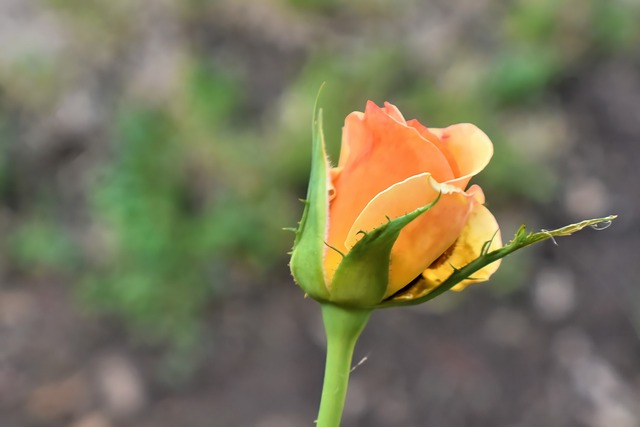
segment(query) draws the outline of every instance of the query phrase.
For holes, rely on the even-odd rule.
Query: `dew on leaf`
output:
[[[591,228],[598,231],[606,229],[611,226],[612,222],[611,220],[607,220],[605,221],[590,225]]]

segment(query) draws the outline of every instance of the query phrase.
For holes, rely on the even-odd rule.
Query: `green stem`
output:
[[[364,328],[371,314],[371,310],[351,309],[325,303],[322,307],[322,313],[327,339],[327,352],[324,381],[319,412],[316,427],[339,427],[346,396],[353,352],[357,339]]]

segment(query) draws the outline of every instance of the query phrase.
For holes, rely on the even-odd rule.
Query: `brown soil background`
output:
[[[540,427],[640,427],[640,293],[638,289],[640,234],[640,56],[636,53],[587,54],[548,89],[554,100],[553,109],[561,112],[568,144],[546,164],[560,183],[549,202],[502,206],[496,214],[507,238],[522,220],[535,228],[551,228],[592,215],[619,214],[619,219],[605,232],[588,231],[534,248],[523,286],[505,294],[487,290],[490,284],[442,297],[425,306],[376,312],[356,349],[355,360],[367,359],[353,372],[343,426]],[[8,258],[2,261],[3,279],[0,288],[0,427],[232,427],[285,427],[312,426],[320,394],[324,344],[318,308],[293,285],[283,256],[258,287],[253,276],[233,271],[233,285],[206,310],[207,328],[194,360],[194,373],[178,384],[158,375],[158,361],[166,348],[134,338],[118,316],[96,314],[76,298],[69,276],[16,270]],[[2,87],[3,104],[21,124],[15,160],[23,166],[22,189],[40,185],[49,171],[67,171],[71,179],[84,175],[59,158],[77,149],[92,152],[87,169],[104,155],[106,145],[84,146],[82,135],[104,132],[104,123],[109,121],[110,93],[126,83],[132,92],[159,96],[154,90],[169,86],[171,65],[171,54],[194,40],[208,47],[211,55],[250,68],[248,114],[260,116],[279,100],[288,81],[295,77],[318,44],[349,40],[354,43],[382,20],[368,17],[356,7],[340,12],[295,15],[278,2],[225,3],[186,35],[176,23],[174,2],[146,2],[137,19],[148,23],[124,65],[108,50],[121,48],[116,41],[105,40],[100,53],[83,51],[81,42],[64,51],[68,61],[84,61],[84,75],[76,87],[101,95],[88,100],[89,119],[76,109],[62,134],[47,125],[48,108],[23,116],[10,109],[15,87]],[[56,52],[60,42],[79,34],[50,12],[45,2],[0,0],[0,52],[37,42]],[[407,27],[437,12],[448,39],[474,37],[474,29],[465,25],[484,7],[495,7],[494,2],[455,2],[415,8],[417,16],[404,15]],[[69,201],[69,216],[76,216],[84,189],[68,184],[55,195]],[[4,231],[19,219],[20,212],[4,206]],[[379,29],[390,38],[403,22]],[[74,232],[83,236],[87,229],[81,214]],[[485,11],[482,27],[493,24]],[[155,62],[158,51],[167,63]],[[141,65],[157,64],[152,72]]]

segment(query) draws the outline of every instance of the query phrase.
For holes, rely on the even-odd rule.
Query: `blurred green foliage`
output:
[[[236,113],[240,97],[238,88],[229,77],[202,63],[196,63],[186,72],[183,99],[165,109],[125,105],[116,120],[113,157],[97,182],[91,198],[95,216],[105,229],[108,244],[88,274],[82,289],[94,303],[113,312],[122,314],[143,332],[146,339],[192,342],[198,339],[204,308],[233,281],[234,268],[248,268],[261,273],[276,259],[281,259],[287,248],[279,222],[286,218],[278,205],[287,189],[264,189],[264,182],[270,166],[268,153],[256,153],[255,136],[248,137],[239,130],[225,129]],[[236,259],[245,267],[232,265]]]
[[[204,11],[190,13],[186,33],[190,36],[178,88],[167,103],[148,102],[116,85],[113,121],[108,125],[109,152],[88,190],[86,211],[93,229],[98,230],[88,252],[52,216],[40,211],[22,213],[5,242],[5,251],[24,272],[44,270],[68,275],[80,282],[79,292],[92,306],[121,317],[146,339],[184,349],[197,344],[207,308],[245,281],[258,293],[262,284],[273,286],[268,275],[283,268],[292,237],[280,228],[294,225],[303,207],[295,201],[305,194],[309,163],[311,106],[322,81],[328,83],[321,97],[330,156],[337,161],[342,122],[350,111],[363,109],[367,99],[394,102],[405,114],[437,127],[459,122],[473,122],[488,133],[496,145],[494,161],[479,178],[494,209],[517,204],[549,203],[556,185],[549,159],[528,158],[508,131],[509,113],[535,112],[552,98],[553,85],[590,57],[631,49],[639,43],[638,6],[623,0],[517,1],[502,6],[490,47],[476,51],[468,47],[448,52],[443,64],[427,67],[412,45],[389,39],[386,33],[376,31],[376,19],[385,19],[383,4],[376,4],[377,15],[363,1],[350,6],[350,14],[361,12],[375,22],[353,50],[327,43],[309,46],[301,66],[264,111],[251,113],[251,80],[261,80],[261,69],[237,73],[239,58],[210,55],[206,39],[195,36],[210,24],[209,5],[195,0],[184,6]],[[128,37],[136,37],[132,6],[127,2],[49,0],[49,4],[77,33],[78,52],[86,52],[90,46],[104,46],[106,57],[126,48]],[[11,114],[34,113],[60,90],[66,64],[26,56],[9,67],[0,67],[1,102],[11,102],[12,111],[2,111],[2,122],[10,126]],[[293,10],[325,19],[340,13],[336,1],[289,0]],[[6,143],[0,155],[0,188],[5,201],[20,173],[9,166],[11,151]],[[504,270],[504,282],[515,283],[527,261],[523,259]]]
[[[163,112],[136,109],[123,112],[116,123],[116,154],[92,195],[95,213],[107,229],[112,241],[98,261],[95,274],[90,273],[87,289],[96,294],[95,300],[112,309],[122,311],[135,322],[149,323],[145,329],[161,336],[178,336],[186,331],[197,330],[190,323],[206,301],[209,290],[201,269],[206,255],[194,248],[192,227],[197,226],[201,217],[190,208],[185,180],[184,151],[176,137],[170,118]]]
[[[10,234],[7,243],[10,249],[9,257],[18,268],[31,269],[33,274],[38,273],[46,274],[52,270],[67,270],[77,262],[77,252],[73,242],[63,231],[59,225],[49,220],[39,218],[28,221]]]

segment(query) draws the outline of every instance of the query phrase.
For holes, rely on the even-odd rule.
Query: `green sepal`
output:
[[[612,215],[607,217],[585,220],[578,223],[572,224],[550,231],[545,230],[535,233],[527,232],[524,224],[519,228],[514,237],[508,244],[499,249],[489,252],[484,249],[489,247],[488,243],[483,246],[483,254],[463,267],[457,269],[444,281],[437,287],[432,290],[427,294],[421,297],[413,299],[402,299],[402,291],[398,294],[392,296],[387,300],[378,305],[378,308],[421,304],[434,298],[449,290],[454,286],[463,280],[473,277],[474,273],[491,263],[496,261],[520,249],[544,240],[551,239],[555,241],[554,237],[568,236],[589,226],[595,229],[605,229],[618,215]]]
[[[328,213],[328,183],[329,165],[326,153],[322,124],[322,110],[317,108],[317,99],[316,101],[312,131],[312,157],[310,178],[304,211],[295,237],[290,264],[291,271],[297,283],[308,295],[317,300],[328,300],[328,290],[324,280],[323,263],[326,228]]]
[[[434,201],[403,216],[393,219],[369,232],[363,233],[363,237],[359,240],[343,258],[335,273],[331,284],[330,301],[336,304],[346,306],[364,308],[374,307],[382,301],[387,291],[389,276],[390,253],[393,246],[403,228],[415,219],[433,207],[440,198],[440,194]]]

